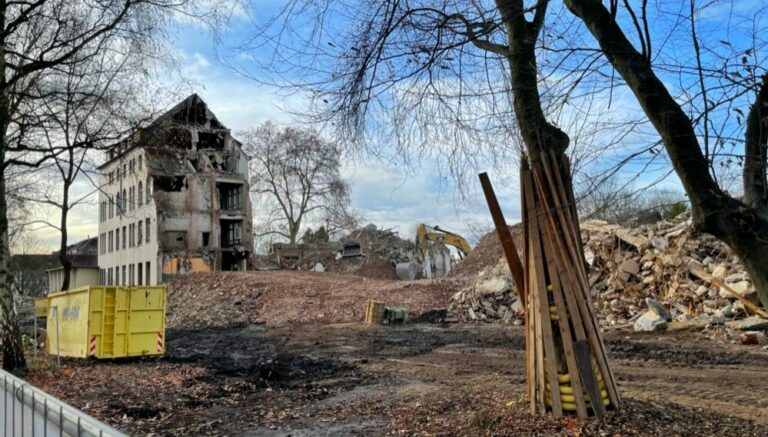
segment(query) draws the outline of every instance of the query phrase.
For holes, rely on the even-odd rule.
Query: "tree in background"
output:
[[[9,234],[6,192],[6,176],[12,167],[37,168],[65,151],[58,146],[52,151],[34,139],[41,138],[36,130],[40,122],[41,106],[51,90],[37,86],[47,77],[74,62],[80,62],[105,51],[132,46],[149,54],[161,52],[164,29],[173,13],[182,13],[188,16],[195,13],[195,2],[184,0],[107,0],[96,2],[67,0],[8,1],[0,0],[0,339],[2,343],[3,367],[8,370],[21,369],[26,366],[18,323],[13,305],[12,276],[10,269]],[[113,45],[109,41],[121,42]]]
[[[33,126],[38,150],[52,158],[42,170],[51,175],[45,191],[27,200],[51,207],[60,211],[58,224],[46,219],[42,222],[60,233],[58,257],[63,270],[62,290],[69,290],[72,265],[66,249],[68,245],[68,216],[72,209],[88,200],[93,191],[73,192],[73,184],[96,173],[95,156],[155,117],[159,111],[137,97],[152,86],[148,65],[152,63],[140,45],[124,45],[124,41],[116,38],[104,42],[100,51],[81,58],[77,55],[69,61],[34,84],[36,94],[44,97],[39,100],[38,123]]]
[[[313,231],[312,228],[308,228],[301,237],[301,241],[304,243],[326,243],[330,241],[329,235],[324,226],[319,227]]]
[[[288,127],[281,129],[268,121],[263,126],[240,133],[244,143],[244,151],[251,156],[250,164],[251,190],[257,210],[263,214],[257,236],[277,235],[287,239],[291,243],[296,243],[302,226],[314,220],[343,227],[348,225],[353,215],[349,212],[350,200],[350,187],[341,177],[340,168],[341,151],[337,145],[322,138],[313,130]]]
[[[312,121],[326,123],[341,141],[377,155],[435,157],[454,176],[476,168],[478,160],[512,162],[508,153],[521,138],[529,158],[535,160],[543,153],[563,154],[582,133],[577,126],[562,123],[565,112],[588,121],[612,112],[611,106],[628,87],[646,115],[638,117],[632,113],[592,125],[603,135],[592,136],[597,152],[615,162],[608,174],[636,160],[644,162],[632,171],[642,174],[677,172],[690,201],[695,225],[726,242],[743,260],[763,303],[768,306],[768,244],[766,164],[768,81],[762,61],[768,48],[760,24],[762,8],[753,17],[745,17],[743,50],[728,41],[732,27],[708,32],[706,45],[701,38],[702,14],[695,0],[632,4],[611,0],[606,7],[601,0],[567,0],[563,2],[511,0],[479,1],[369,1],[321,0],[288,2],[276,19],[267,22],[243,50],[274,44],[273,70],[290,86],[302,86],[314,99]],[[729,195],[717,179],[718,168],[743,163],[743,201]],[[626,158],[607,152],[602,136],[627,145]],[[674,96],[663,83],[680,84]],[[586,180],[602,177],[587,171]],[[631,41],[622,28],[631,29]],[[290,42],[279,36],[291,34]],[[716,43],[728,50],[715,50]]]
[[[626,226],[632,226],[655,223],[663,219],[669,220],[689,210],[687,200],[683,193],[655,188],[638,188],[631,184],[621,184],[616,177],[612,177],[578,194],[576,198],[578,210],[582,217],[588,219],[597,219]]]

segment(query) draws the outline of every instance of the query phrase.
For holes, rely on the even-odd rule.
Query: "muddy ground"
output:
[[[168,332],[168,354],[165,358],[104,362],[66,360],[61,370],[51,367],[50,361],[38,360],[29,378],[32,383],[120,429],[132,434],[189,435],[348,435],[352,434],[505,435],[768,435],[768,398],[765,381],[768,352],[757,346],[734,345],[691,332],[640,335],[626,332],[607,333],[606,340],[625,405],[621,411],[611,413],[603,423],[529,416],[525,397],[524,341],[522,329],[497,325],[447,324],[418,324],[370,328],[359,323],[316,324],[246,325],[197,329],[173,329]]]

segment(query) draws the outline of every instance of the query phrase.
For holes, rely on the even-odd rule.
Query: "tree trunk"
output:
[[[768,264],[763,256],[768,256],[768,222],[760,209],[752,208],[722,191],[710,174],[708,163],[702,152],[691,120],[669,93],[648,62],[634,47],[600,0],[565,0],[565,4],[571,12],[582,20],[597,41],[606,57],[633,92],[645,113],[660,135],[666,150],[691,202],[694,223],[700,230],[711,234],[723,241],[738,255],[751,278],[763,305],[768,307]],[[763,171],[758,177],[764,178],[765,158],[759,157]]]
[[[766,178],[766,166],[768,143],[768,72],[763,76],[760,89],[746,119],[745,144],[745,156],[743,174],[744,196],[743,200],[745,204],[755,209],[764,217],[768,217],[768,182]]]
[[[525,19],[522,0],[497,0],[496,2],[507,32],[507,42],[509,49],[507,60],[510,67],[512,90],[514,101],[515,115],[530,159],[536,161],[543,152],[553,151],[559,156],[565,153],[569,143],[568,135],[547,121],[543,113],[538,86],[538,75],[535,48],[548,1],[540,1],[532,23]]]
[[[58,257],[63,269],[63,279],[60,290],[65,291],[70,289],[70,277],[72,264],[67,253],[67,247],[68,233],[67,228],[68,206],[68,197],[69,185],[65,181],[64,188],[60,225],[61,229],[60,248]]]
[[[289,244],[296,244],[301,224],[301,218],[295,221],[289,218]]]
[[[5,166],[6,135],[9,124],[8,119],[9,98],[5,73],[6,69],[5,60],[5,41],[0,39],[0,339],[2,343],[3,361],[3,368],[10,371],[26,369],[26,365],[20,331],[13,301],[12,274],[10,267],[9,229],[7,213]],[[5,14],[7,5],[5,0],[0,0],[0,29],[5,29]]]

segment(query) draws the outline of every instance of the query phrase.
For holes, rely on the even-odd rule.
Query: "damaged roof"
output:
[[[189,124],[214,129],[225,129],[225,127],[220,123],[216,117],[209,109],[206,103],[195,93],[194,93],[163,114],[150,124],[149,128],[155,127],[168,124]]]
[[[215,130],[228,131],[226,127],[220,122],[200,96],[193,93],[154,120],[149,126],[141,128],[112,147],[116,147],[126,142],[131,142],[130,146],[110,159],[106,160],[99,168],[99,170],[117,159],[125,153],[137,147],[153,147],[150,143],[156,141],[178,145],[192,141],[192,135],[184,127],[195,127],[205,130]],[[224,143],[223,137],[217,140],[214,135],[208,134],[211,139]],[[233,138],[233,142],[239,150],[241,144]]]

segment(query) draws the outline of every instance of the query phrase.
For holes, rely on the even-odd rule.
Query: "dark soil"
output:
[[[176,329],[168,331],[168,355],[162,359],[103,362],[67,360],[60,370],[48,370],[51,363],[37,363],[29,378],[32,383],[120,429],[132,434],[191,435],[349,435],[353,434],[392,435],[674,435],[768,435],[768,401],[760,387],[768,361],[768,352],[757,347],[715,342],[699,334],[684,332],[652,336],[623,332],[608,333],[606,340],[625,406],[609,414],[604,422],[530,415],[525,397],[524,341],[522,329],[494,325],[432,324],[368,327],[358,323],[336,324],[312,324],[282,325],[239,325],[201,329]]]

